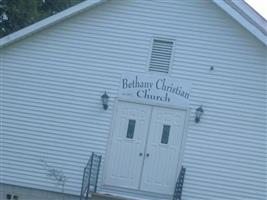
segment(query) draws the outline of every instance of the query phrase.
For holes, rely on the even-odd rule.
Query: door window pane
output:
[[[127,136],[125,137],[132,139],[134,135],[135,126],[136,122],[136,120],[134,120],[130,119],[128,123]]]
[[[168,144],[170,129],[170,125],[165,125],[164,124],[162,133],[161,142],[163,144]]]

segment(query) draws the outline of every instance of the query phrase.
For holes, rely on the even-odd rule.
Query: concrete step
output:
[[[133,200],[135,199],[131,199],[117,196],[108,194],[92,193],[92,200]]]

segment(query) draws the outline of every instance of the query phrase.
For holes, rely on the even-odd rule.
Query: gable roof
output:
[[[251,7],[243,0],[238,0],[240,1],[234,0],[213,0],[213,2],[227,13],[237,21],[245,28],[255,36],[262,42],[266,45],[267,45],[267,21]]]
[[[228,0],[212,0],[213,2],[231,16],[256,37],[267,46],[267,24],[266,20],[247,4],[242,0],[238,1]],[[34,33],[42,30],[48,27],[66,19],[81,12],[85,10],[96,6],[108,0],[87,0],[63,11],[47,18],[6,36],[0,39],[0,49],[12,43],[29,36]]]

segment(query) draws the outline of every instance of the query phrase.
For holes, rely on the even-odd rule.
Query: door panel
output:
[[[151,121],[150,125],[145,158],[144,163],[141,182],[141,190],[143,190],[165,194],[172,194],[174,189],[175,184],[177,177],[177,169],[178,165],[182,139],[186,112],[173,109],[169,109],[157,107],[153,107]]]
[[[111,148],[109,154],[109,164],[107,170],[106,176],[105,183],[109,185],[129,188],[136,189],[139,187],[140,178],[140,174],[143,163],[143,158],[149,124],[150,117],[151,111],[151,107],[143,105],[123,102],[119,102],[118,105],[116,118],[114,122],[115,126],[113,129],[112,141]]]

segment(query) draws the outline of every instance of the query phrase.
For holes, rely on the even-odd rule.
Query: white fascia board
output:
[[[266,29],[267,29],[266,25],[266,21],[259,16],[258,15],[253,9],[250,9],[248,5],[247,5],[241,0],[237,2],[233,1],[229,1],[239,8],[244,14],[242,15],[242,13],[235,9],[224,0],[213,0],[213,2],[231,16],[237,21],[245,28],[267,46],[267,42]],[[251,20],[246,19],[249,17]]]
[[[93,7],[106,1],[107,0],[87,0],[85,1],[80,3],[63,11],[49,17],[31,25],[13,33],[6,36],[0,39],[0,49],[12,43],[28,36],[34,33],[42,30],[52,25],[64,20],[85,10],[86,9]]]

